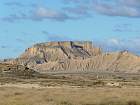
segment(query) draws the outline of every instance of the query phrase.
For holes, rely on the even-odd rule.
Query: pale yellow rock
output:
[[[86,70],[93,71],[102,71],[119,72],[136,73],[140,72],[140,57],[126,51],[110,53],[103,53],[101,50],[101,48],[97,48],[92,45],[92,42],[88,41],[63,41],[61,42],[50,42],[37,44],[32,47],[27,49],[21,56],[14,60],[9,61],[10,63],[15,64],[21,64],[37,70],[42,72],[51,71],[56,71],[63,70],[63,71],[67,70],[69,71],[73,70],[88,71]]]

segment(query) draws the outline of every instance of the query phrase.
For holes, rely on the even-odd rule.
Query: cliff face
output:
[[[96,48],[92,46],[92,42],[84,41],[86,42],[81,41],[77,41],[75,42],[71,41],[67,42],[67,41],[65,42],[53,42],[43,43],[37,44],[30,48],[26,49],[25,53],[23,53],[20,57],[13,61],[11,62],[16,63],[17,63],[25,65],[29,65],[27,66],[31,67],[37,64],[41,64],[51,62],[58,61],[62,61],[68,59],[84,59],[101,54],[101,50],[100,48]]]
[[[97,48],[93,48],[92,46],[92,42],[84,41],[86,42],[78,41],[75,42],[71,41],[67,42],[67,41],[65,42],[53,42],[43,43],[37,44],[32,47],[27,49],[24,54],[21,55],[20,58],[28,58],[39,55],[38,56],[42,57],[47,56],[45,57],[53,56],[51,57],[57,56],[58,58],[58,59],[63,58],[69,58],[88,57],[94,55],[99,55],[97,54],[101,53],[101,49]],[[51,54],[56,54],[54,55]],[[57,59],[53,59],[56,60],[57,60]]]
[[[100,48],[97,48],[92,45],[92,42],[84,41],[75,41],[77,42],[70,41],[68,41],[63,42],[53,42],[43,43],[37,44],[32,47],[27,49],[20,57],[14,60],[10,61],[10,63],[15,64],[21,64],[29,67],[39,71],[40,72],[52,71],[67,70],[80,70],[87,71],[85,70],[95,71],[93,70],[100,71],[105,71],[118,72],[122,72],[135,73],[140,72],[140,57],[134,55],[126,51],[113,53],[106,53],[108,54],[102,53],[102,52]]]

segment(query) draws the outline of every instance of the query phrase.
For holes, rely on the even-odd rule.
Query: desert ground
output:
[[[79,72],[75,73],[71,72],[51,72],[44,75],[41,77],[32,77],[28,78],[18,77],[1,77],[0,80],[1,85],[0,86],[0,105],[140,105],[140,75],[138,74],[127,74],[113,73],[85,72]]]

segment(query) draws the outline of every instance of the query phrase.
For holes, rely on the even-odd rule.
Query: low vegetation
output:
[[[38,89],[40,88],[15,88],[17,87],[7,88],[1,87],[0,90],[0,105],[140,105],[140,96],[139,91],[140,93],[140,88],[126,88],[128,89],[122,88],[80,88],[63,87],[59,88],[57,87]]]

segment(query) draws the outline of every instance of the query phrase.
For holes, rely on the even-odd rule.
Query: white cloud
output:
[[[66,15],[57,11],[46,8],[42,7],[38,7],[40,8],[37,8],[35,12],[35,16],[37,16],[39,18],[51,18],[53,19],[56,18],[54,19],[61,18],[63,19],[67,17]]]
[[[108,2],[109,3],[95,2],[95,4],[93,4],[93,9],[98,13],[111,16],[117,16],[132,17],[140,17],[140,9],[135,6],[133,6],[127,5],[127,1],[125,4],[123,1],[123,0],[118,1],[120,0],[117,1],[113,3],[116,3],[114,5]]]
[[[140,42],[139,44],[140,40],[140,37],[134,37],[130,39],[124,38],[126,39],[120,38],[110,38],[100,42],[98,42],[98,45],[102,47],[103,50],[108,52],[109,51],[110,52],[127,50],[128,51],[136,54],[140,54]]]
[[[127,0],[127,3],[126,0],[119,0],[120,3],[124,5],[133,6],[137,7],[140,6],[140,0]]]
[[[3,21],[14,22],[18,20],[31,20],[35,21],[50,20],[60,21],[71,20],[75,20],[83,18],[88,18],[93,16],[95,12],[99,13],[103,15],[112,16],[131,17],[135,17],[140,18],[140,0],[102,0],[61,0],[65,2],[65,5],[64,5],[58,9],[51,9],[44,6],[36,7],[39,5],[30,5],[30,10],[28,10],[28,12],[23,11],[14,13],[13,14],[9,14],[9,16],[1,17],[2,22]],[[4,4],[10,6],[18,6],[18,8],[16,9],[23,7],[25,8],[25,5],[24,5],[19,2],[8,2]]]
[[[40,20],[49,19],[59,21],[64,21],[68,19],[70,19],[70,17],[66,14],[56,10],[51,9],[44,7],[38,7],[34,9],[32,17],[33,20]]]
[[[55,10],[44,7],[34,7],[32,11],[30,11],[30,14],[24,13],[20,12],[22,13],[9,14],[11,15],[4,17],[0,18],[4,21],[10,22],[14,22],[20,20],[26,20],[41,21],[46,19],[50,20],[63,21],[70,19],[75,19],[62,12]]]
[[[86,8],[85,9],[86,12],[89,12],[89,10],[92,15],[95,12],[105,15],[111,16],[115,16],[130,17],[140,17],[140,0],[63,0],[70,3],[75,3],[76,5],[74,6],[76,6],[74,10],[71,11],[75,12],[80,10],[79,9],[78,6],[80,5],[84,5],[85,7],[90,8],[91,9],[86,10]],[[83,8],[80,9],[83,11]],[[77,11],[76,9],[77,7]]]
[[[109,42],[108,40],[109,44],[118,45],[120,44],[120,41],[118,39],[112,38],[110,40],[109,38]]]

